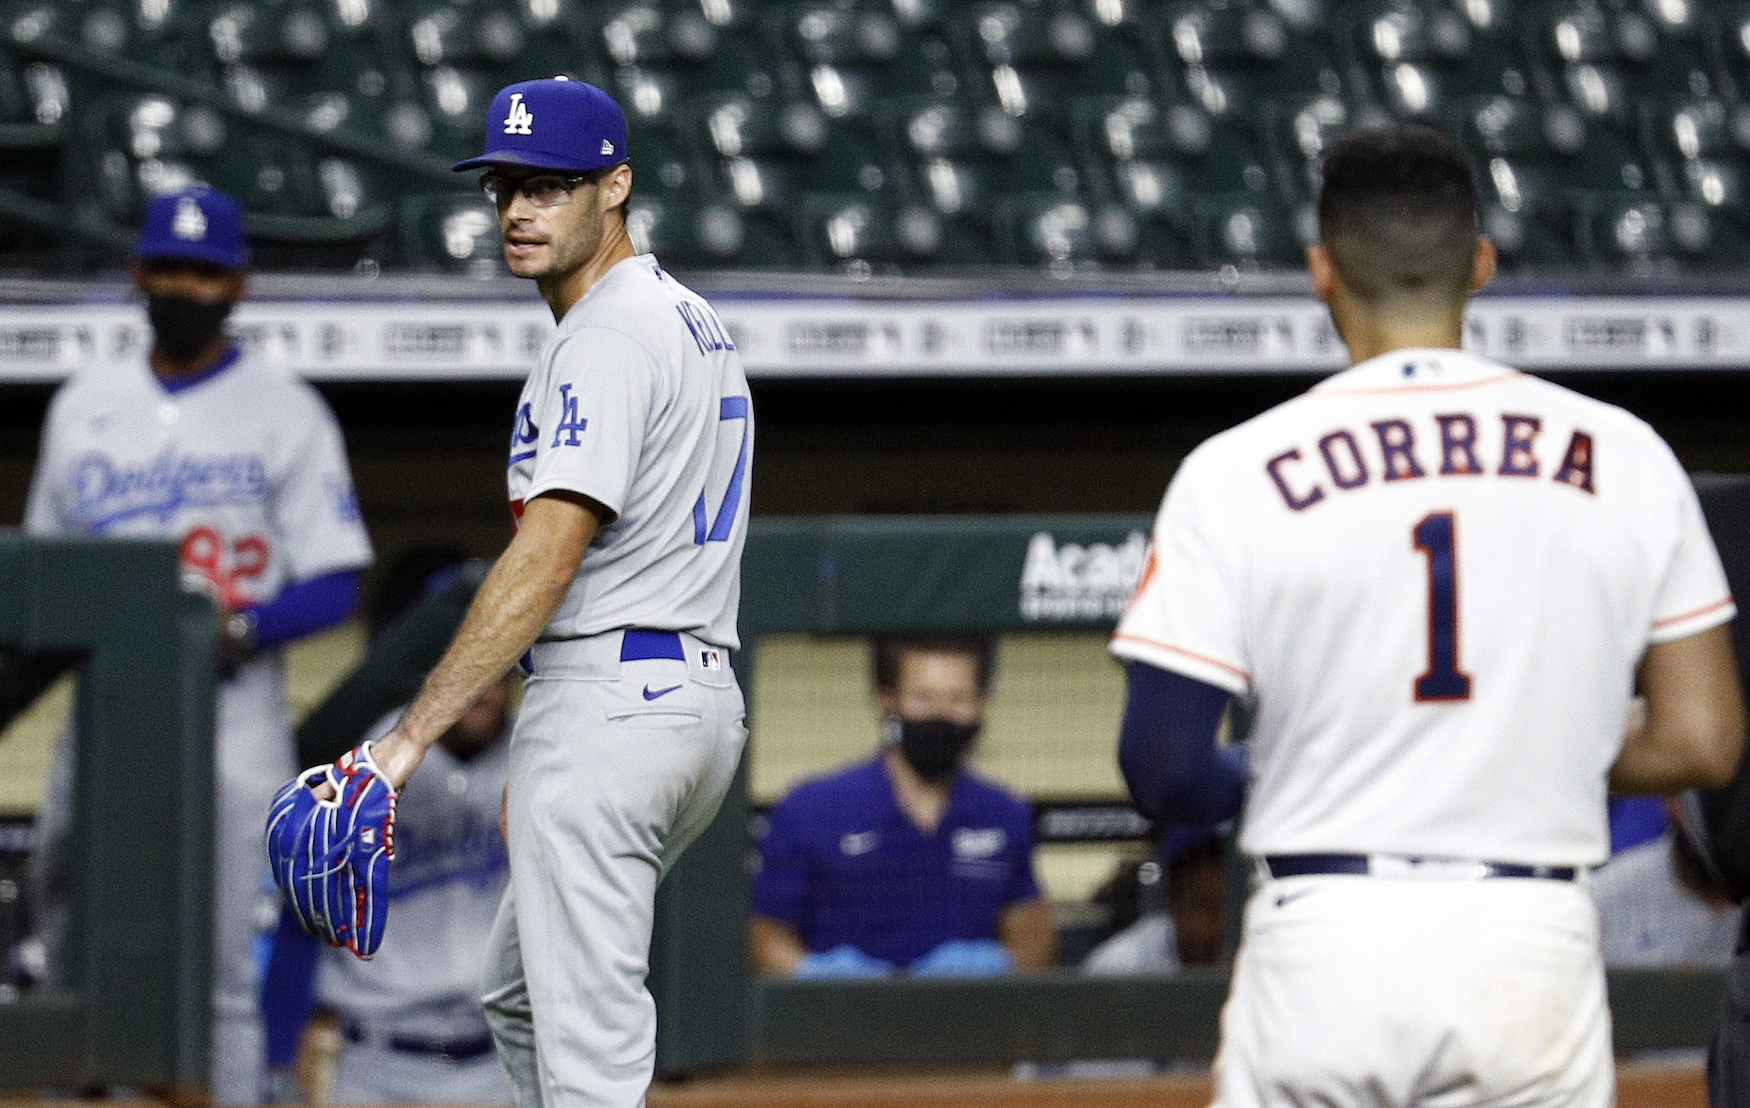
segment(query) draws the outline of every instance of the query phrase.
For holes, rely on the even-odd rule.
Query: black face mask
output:
[[[965,725],[942,719],[913,720],[890,716],[886,723],[888,742],[897,744],[908,764],[926,781],[940,782],[953,776],[979,733],[979,725]]]
[[[235,303],[229,300],[210,304],[182,297],[153,295],[148,297],[147,312],[159,349],[175,361],[188,361],[204,350],[219,334]]]

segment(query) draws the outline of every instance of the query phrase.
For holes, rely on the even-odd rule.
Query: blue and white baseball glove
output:
[[[280,790],[272,803],[267,824],[267,846],[274,878],[305,932],[334,946],[344,946],[361,959],[368,959],[380,945],[386,924],[388,867],[394,853],[393,837],[396,794],[378,768],[366,742],[330,765],[309,768]],[[312,791],[326,784],[334,787],[331,798],[321,799]]]

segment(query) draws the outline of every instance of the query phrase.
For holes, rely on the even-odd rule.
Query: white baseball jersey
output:
[[[144,359],[83,370],[58,391],[49,409],[25,518],[26,530],[37,535],[95,535],[176,540],[185,574],[199,578],[229,608],[261,604],[273,599],[287,583],[369,565],[372,553],[355,497],[339,429],[321,397],[305,383],[246,357],[213,377],[172,393],[152,374]]]
[[[408,780],[397,800],[395,856],[388,875],[392,920],[380,950],[367,963],[338,948],[325,951],[320,978],[322,1003],[376,1033],[439,1041],[487,1034],[478,999],[489,934],[509,877],[508,856],[497,825],[509,764],[508,743],[500,742],[463,762],[438,743],[430,748],[420,772]],[[398,710],[379,723],[368,738],[380,738],[401,718]]]
[[[1242,845],[1248,853],[1393,853],[1541,864],[1595,864],[1607,857],[1606,775],[1620,748],[1635,668],[1647,644],[1683,638],[1728,620],[1735,610],[1693,489],[1668,447],[1648,426],[1625,411],[1457,350],[1404,350],[1372,359],[1197,447],[1173,479],[1157,519],[1149,565],[1113,640],[1112,652],[1250,697],[1256,707]]]
[[[513,515],[519,519],[525,502],[543,493],[561,489],[590,497],[614,514],[598,533],[543,639],[577,638],[623,628],[687,631],[716,646],[738,648],[739,565],[746,529],[754,418],[741,359],[720,319],[707,303],[661,270],[652,255],[638,255],[615,264],[567,313],[523,389],[510,446],[508,483]]]

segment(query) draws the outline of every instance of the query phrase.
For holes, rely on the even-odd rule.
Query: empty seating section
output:
[[[267,264],[411,268],[488,275],[501,271],[493,215],[466,177],[446,178],[447,163],[479,150],[486,102],[505,82],[561,73],[608,87],[627,109],[636,182],[629,220],[635,240],[680,266],[882,273],[1010,265],[1054,271],[1294,267],[1315,232],[1319,158],[1335,139],[1357,127],[1390,120],[1425,122],[1456,138],[1476,165],[1483,221],[1510,268],[1557,272],[1585,267],[1657,274],[1740,266],[1750,239],[1750,4],[1697,0],[0,0],[0,208],[30,213],[55,205],[78,225],[127,229],[152,191],[202,179],[239,196]],[[4,219],[0,248],[12,268],[64,247],[43,220]]]

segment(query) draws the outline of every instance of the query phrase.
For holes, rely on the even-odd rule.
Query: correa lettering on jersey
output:
[[[93,531],[100,531],[137,516],[152,516],[167,524],[180,509],[255,504],[270,494],[265,460],[258,454],[180,455],[169,447],[143,464],[120,461],[98,450],[79,456],[70,467],[71,513]]]
[[[736,348],[714,311],[703,304],[683,301],[676,305],[677,310],[692,336],[701,355],[717,350],[734,351]]]
[[[1388,418],[1371,421],[1364,428],[1338,428],[1319,437],[1311,450],[1295,444],[1269,458],[1263,467],[1287,506],[1295,512],[1307,510],[1332,495],[1327,489],[1347,492],[1378,484],[1430,478],[1491,476],[1524,479],[1544,479],[1595,496],[1595,442],[1591,432],[1573,428],[1559,462],[1551,472],[1539,456],[1539,441],[1545,430],[1541,415],[1505,412],[1492,419],[1465,412],[1437,414],[1419,429],[1409,418]],[[1499,426],[1498,437],[1483,442],[1483,430]]]

